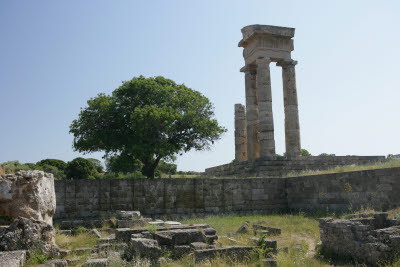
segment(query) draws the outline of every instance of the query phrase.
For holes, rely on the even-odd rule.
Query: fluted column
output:
[[[247,65],[240,70],[245,73],[245,80],[246,102],[246,112],[247,134],[247,156],[249,160],[257,158],[260,156],[259,143],[259,135],[258,112],[257,87],[256,84],[256,70],[254,66]]]
[[[256,60],[257,68],[257,87],[258,99],[259,121],[259,131],[260,153],[260,157],[273,156],[275,155],[274,125],[273,119],[272,102],[271,82],[270,71],[270,64],[271,60],[268,58],[265,58]]]
[[[238,161],[246,161],[247,159],[247,139],[246,118],[246,113],[245,106],[241,104],[235,104],[235,138],[235,160]]]
[[[295,71],[295,66],[297,63],[297,61],[292,60],[288,61],[282,61],[277,63],[277,65],[282,67],[283,86],[284,100],[285,122],[285,133],[286,149],[286,153],[288,157],[297,157],[301,155],[300,130],[299,123],[298,106],[297,93]]]

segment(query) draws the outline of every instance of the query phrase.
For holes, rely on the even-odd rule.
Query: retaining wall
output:
[[[57,204],[55,218],[96,217],[112,214],[117,210],[138,210],[147,215],[207,213],[266,213],[279,210],[292,209],[346,209],[351,205],[355,207],[366,206],[383,210],[400,205],[400,168],[383,169],[319,175],[288,178],[260,178],[248,179],[244,178],[210,179],[205,178],[189,179],[156,179],[152,180],[144,179],[120,180],[55,180],[55,185]]]
[[[231,163],[206,169],[205,176],[228,177],[284,177],[291,173],[307,170],[324,170],[335,167],[354,164],[358,165],[362,165],[385,161],[385,156],[306,156],[289,159],[285,157],[259,158],[252,160],[239,162],[238,160]]]

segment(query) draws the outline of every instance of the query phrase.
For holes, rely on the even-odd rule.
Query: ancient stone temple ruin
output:
[[[245,106],[241,104],[235,104],[235,160],[231,163],[206,169],[205,174],[212,176],[225,176],[248,177],[260,176],[267,177],[281,177],[293,172],[305,170],[315,170],[331,168],[342,165],[357,164],[365,164],[384,160],[384,157],[371,156],[367,157],[352,156],[330,157],[301,157],[301,148],[299,118],[295,68],[297,61],[292,59],[291,53],[294,49],[293,40],[295,29],[291,28],[266,25],[249,25],[241,29],[243,37],[238,46],[243,48],[243,55],[246,65],[239,71],[244,72],[245,88]],[[276,66],[281,67],[282,71],[285,121],[285,137],[286,153],[285,157],[276,157],[274,130],[274,123],[272,107],[271,80],[270,69],[271,63],[276,63]]]
[[[296,157],[300,156],[301,145],[300,144],[300,134],[295,69],[296,62],[291,57],[291,51],[293,51],[293,40],[295,29],[282,27],[263,25],[252,25],[242,28],[243,39],[239,42],[239,46],[244,48],[243,53],[245,65],[240,71],[245,73],[246,111],[240,104],[235,105],[235,128],[236,160],[241,161],[263,157],[275,157],[274,124],[272,106],[271,82],[270,73],[270,64],[276,61],[276,65],[282,67],[283,88],[284,96],[285,126],[286,153],[288,157]],[[241,116],[243,112],[247,116]],[[247,159],[244,155],[247,154]]]

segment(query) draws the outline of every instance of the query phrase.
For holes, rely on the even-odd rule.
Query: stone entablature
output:
[[[380,264],[386,264],[398,257],[400,250],[400,220],[390,220],[387,213],[377,213],[373,214],[354,214],[360,218],[356,219],[340,219],[322,218],[319,222],[322,252],[323,254],[327,253],[350,257],[354,259],[358,262],[366,263],[370,266],[381,266]]]
[[[282,67],[282,72],[284,96],[285,122],[286,154],[289,159],[296,158],[301,155],[300,133],[295,68],[297,61],[292,60],[291,53],[294,49],[292,37],[294,37],[295,28],[289,28],[265,25],[252,25],[242,28],[243,39],[239,42],[239,46],[244,48],[243,53],[245,65],[240,71],[245,73],[246,107],[247,149],[247,159],[250,160],[262,157],[275,157],[274,124],[272,106],[272,100],[270,70],[270,62],[276,62],[278,66]],[[244,157],[235,157],[239,161],[245,161]],[[235,139],[235,143],[240,142]]]

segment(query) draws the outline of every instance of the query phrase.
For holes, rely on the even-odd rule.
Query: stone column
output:
[[[270,157],[275,155],[274,125],[273,119],[271,86],[270,67],[269,65],[271,61],[269,58],[265,58],[256,60],[257,68],[257,87],[258,99],[259,121],[259,127],[260,157]]]
[[[282,61],[277,63],[277,65],[282,67],[283,86],[284,100],[285,124],[285,133],[286,149],[286,153],[288,157],[297,157],[301,155],[300,130],[299,123],[298,106],[297,93],[295,71],[295,66],[297,63],[297,61],[292,60],[288,61]]]
[[[246,161],[247,159],[247,138],[246,119],[246,115],[245,106],[241,104],[235,104],[235,160],[238,161]]]
[[[247,154],[248,160],[259,158],[259,136],[258,113],[258,102],[257,98],[256,77],[256,71],[255,66],[247,65],[240,70],[245,73],[245,80],[246,102],[246,112],[247,134]]]

